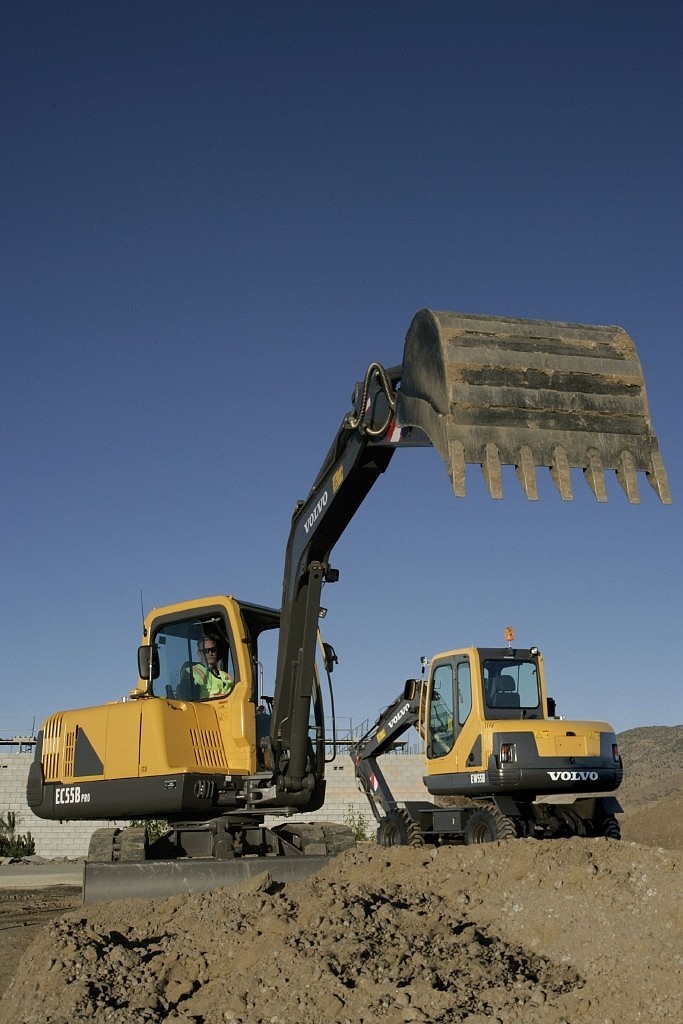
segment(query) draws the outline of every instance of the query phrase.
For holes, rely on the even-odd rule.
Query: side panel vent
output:
[[[220,734],[217,730],[193,729],[190,733],[196,763],[199,768],[226,768],[226,759]]]
[[[63,724],[63,717],[60,713],[49,717],[44,726],[42,759],[45,782],[60,781],[60,753]]]
[[[76,730],[65,732],[64,741],[64,773],[65,777],[72,778],[74,775],[74,757],[76,737]]]

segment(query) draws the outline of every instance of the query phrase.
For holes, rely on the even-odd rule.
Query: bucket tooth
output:
[[[588,449],[588,464],[584,469],[584,475],[598,502],[607,502],[607,497],[603,464],[600,455],[596,449]]]
[[[526,495],[529,500],[538,500],[538,495],[535,460],[531,447],[527,445],[522,445],[520,449],[519,460],[516,465],[516,472]]]
[[[502,490],[501,467],[501,463],[499,451],[496,445],[492,443],[487,443],[485,447],[484,460],[482,463],[482,471],[490,494],[492,498],[499,499],[503,497]]]
[[[631,452],[625,450],[620,453],[619,462],[616,471],[617,477],[628,499],[632,503],[637,504],[640,500],[638,490],[636,465],[635,460]]]
[[[646,475],[649,482],[662,502],[668,504],[672,503],[667,474],[659,451],[653,451],[651,457],[651,465],[649,470],[646,470]]]
[[[466,497],[466,463],[464,447],[462,443],[456,440],[452,440],[449,447],[450,453],[450,473],[453,490],[456,497]]]
[[[423,309],[415,315],[406,336],[396,401],[396,419],[400,426],[415,428],[400,439],[402,444],[432,444],[446,463],[456,496],[465,496],[465,464],[480,464],[492,496],[501,497],[500,466],[513,465],[528,498],[537,499],[533,466],[547,466],[564,501],[572,499],[571,469],[582,469],[598,502],[608,500],[602,474],[615,470],[629,499],[637,502],[636,474],[646,472],[652,487],[664,503],[672,501],[648,407],[643,375],[633,340],[619,327],[489,316]]]
[[[571,481],[570,466],[565,449],[558,445],[553,448],[553,461],[550,467],[551,476],[556,485],[563,500],[573,500],[573,495]]]

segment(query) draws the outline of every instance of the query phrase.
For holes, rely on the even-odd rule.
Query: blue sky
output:
[[[629,506],[612,473],[605,506],[577,479],[574,503],[563,503],[545,474],[540,502],[528,503],[510,470],[504,502],[490,500],[475,466],[469,469],[467,500],[456,500],[435,451],[399,452],[332,554],[342,579],[325,591],[326,635],[337,648],[336,710],[356,723],[374,716],[419,669],[419,656],[470,644],[497,645],[511,623],[520,644],[540,646],[561,714],[610,720],[618,730],[683,720],[677,653],[681,631],[681,429],[677,411],[681,377],[681,8],[673,3],[275,3],[83,2],[6,4],[0,21],[1,131],[0,177],[2,325],[1,735],[25,731],[55,710],[118,699],[135,683],[141,592],[146,607],[218,592],[279,605],[287,530],[295,501],[305,496],[368,363],[399,363],[407,326],[420,307],[622,325],[636,341],[675,504],[665,508],[641,477],[641,505]]]

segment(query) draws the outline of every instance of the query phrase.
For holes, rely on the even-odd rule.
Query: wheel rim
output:
[[[392,846],[397,845],[396,840],[398,833],[396,825],[392,822],[387,824],[385,831],[386,846]]]
[[[494,840],[494,836],[490,827],[485,821],[476,821],[472,826],[470,831],[471,843],[474,844],[491,842]]]

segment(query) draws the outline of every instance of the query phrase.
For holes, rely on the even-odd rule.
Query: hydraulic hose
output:
[[[386,433],[393,419],[396,406],[396,395],[389,377],[381,363],[374,362],[368,367],[364,379],[360,402],[358,406],[359,412],[355,414],[349,414],[346,419],[346,425],[351,429],[357,429],[369,437],[381,437]],[[385,420],[381,427],[373,427],[365,420],[368,397],[372,378],[376,378],[389,406],[389,411]]]

